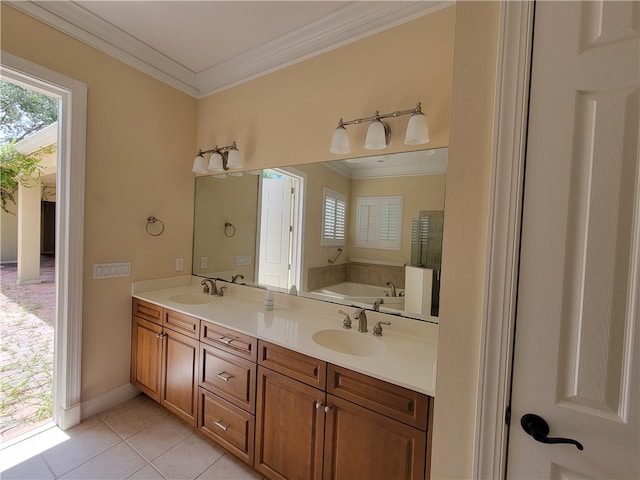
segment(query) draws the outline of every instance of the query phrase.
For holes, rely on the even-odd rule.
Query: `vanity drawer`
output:
[[[229,403],[204,389],[200,387],[198,430],[204,435],[220,444],[235,455],[251,466],[253,466],[255,417],[247,412]]]
[[[202,321],[200,331],[200,341],[255,362],[256,360],[256,354],[257,340],[250,336],[204,321]]]
[[[186,335],[193,338],[198,338],[198,331],[199,319],[183,314],[169,310],[165,310],[163,325],[167,328]]]
[[[414,427],[427,431],[428,402],[429,397],[423,394],[337,366],[329,364],[327,378],[327,392]]]
[[[305,383],[311,386],[324,390],[326,383],[326,362],[314,358],[261,340],[259,340],[259,347],[258,364],[262,365],[270,369]]]
[[[220,350],[217,348],[201,344],[200,385],[228,401],[250,412],[255,414],[256,370],[256,364]]]
[[[157,305],[141,300],[134,298],[132,304],[132,315],[150,321],[159,325],[162,325],[163,312],[163,308]]]

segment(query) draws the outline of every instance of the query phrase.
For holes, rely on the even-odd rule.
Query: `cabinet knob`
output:
[[[334,407],[329,406],[325,406],[324,409],[325,413],[329,413],[332,409]]]
[[[321,402],[317,401],[316,400],[315,407],[316,409],[320,409],[324,406]]]

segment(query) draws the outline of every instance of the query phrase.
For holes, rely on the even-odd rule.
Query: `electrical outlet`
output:
[[[200,262],[200,268],[202,269],[206,269],[208,266],[208,257],[201,257]]]
[[[178,259],[176,259],[175,268],[176,272],[180,272],[184,270],[184,259],[180,258]]]

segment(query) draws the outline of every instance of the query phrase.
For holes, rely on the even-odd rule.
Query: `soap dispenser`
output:
[[[264,303],[264,307],[265,311],[269,311],[273,310],[274,306],[273,292],[268,291],[265,297]]]

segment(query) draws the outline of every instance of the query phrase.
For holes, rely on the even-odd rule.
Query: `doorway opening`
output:
[[[58,98],[58,114],[56,192],[55,273],[55,300],[53,380],[52,417],[54,423],[64,431],[81,422],[81,368],[84,226],[84,205],[87,93],[86,84],[3,51],[0,60],[0,79]]]
[[[22,85],[2,80],[0,84],[0,94],[3,114],[0,129],[0,155],[2,162],[2,210],[0,316],[2,343],[0,350],[0,441],[6,442],[53,420],[54,347],[54,330],[56,310],[56,181],[58,166],[58,122],[60,107],[60,97],[50,92],[34,90]]]
[[[260,212],[258,234],[258,257],[256,277],[259,283],[283,291],[295,291],[301,287],[302,275],[302,257],[305,174],[292,168],[264,169],[260,183]]]

